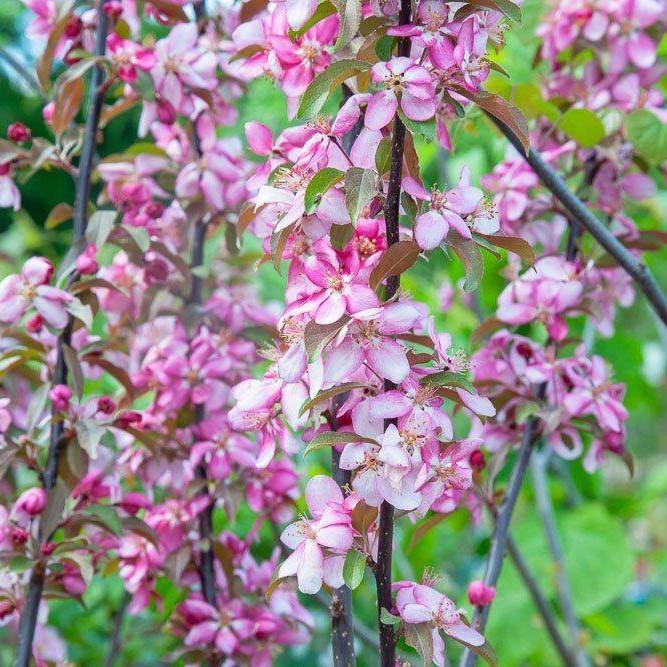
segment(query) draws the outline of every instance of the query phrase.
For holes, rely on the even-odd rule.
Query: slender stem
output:
[[[381,611],[383,607],[390,612],[392,605],[391,580],[394,519],[394,507],[384,500],[379,509],[378,552],[376,579],[380,649],[380,667],[393,667],[395,662],[395,642],[393,626],[381,622]],[[391,246],[399,241],[399,216],[401,185],[406,129],[398,114],[394,121],[389,179],[384,211],[387,245]],[[400,276],[389,276],[386,282],[386,294],[387,300],[397,294],[400,286]],[[410,23],[411,13],[411,0],[401,0],[399,19],[399,25]],[[398,45],[398,55],[403,57],[410,56],[410,38],[400,38]],[[385,381],[384,386],[385,391],[391,391],[396,387],[391,381]],[[397,420],[385,420],[385,429]]]
[[[501,572],[507,543],[510,523],[526,473],[532,452],[540,431],[540,419],[536,417],[531,417],[525,427],[517,458],[509,480],[505,499],[498,514],[495,530],[493,536],[484,579],[484,583],[489,586],[496,586]],[[490,605],[475,607],[472,624],[480,633],[484,631],[490,611]],[[461,658],[460,667],[472,667],[476,661],[476,654],[466,648]],[[541,384],[538,389],[537,394],[540,399],[544,398],[546,390],[546,384]]]
[[[333,666],[338,667],[354,667],[356,660],[353,638],[353,624],[352,591],[344,585],[333,591],[330,605],[331,615]],[[332,477],[341,488],[351,483],[351,471],[340,469],[340,452],[334,447],[332,451]],[[344,394],[334,397],[331,412],[328,418],[331,429],[336,431],[339,426],[336,414],[348,394]]]
[[[546,473],[547,460],[544,454],[536,452],[533,456],[531,462],[531,471],[537,506],[545,532],[550,553],[556,567],[555,580],[561,610],[567,626],[574,653],[573,664],[579,667],[585,667],[589,666],[589,661],[580,643],[580,630],[574,610],[571,592],[565,569],[565,562],[556,524],[554,510],[549,491]]]
[[[491,119],[505,135],[540,178],[545,187],[557,198],[573,219],[585,227],[598,242],[632,278],[643,293],[662,322],[667,324],[667,298],[647,267],[628,251],[625,247],[568,187],[562,178],[546,162],[538,152],[532,149],[526,155],[520,142],[507,126],[493,116],[489,115]]]
[[[518,573],[527,589],[544,624],[547,632],[564,665],[573,665],[572,655],[563,638],[558,628],[554,614],[547,600],[524,558],[518,546],[512,537],[508,534],[507,541],[507,551]],[[498,511],[496,507],[487,497],[482,497],[494,521],[497,519]]]
[[[105,667],[112,667],[119,656],[121,645],[122,629],[128,606],[132,596],[128,592],[124,592],[123,596],[114,618],[114,623],[111,637],[110,646],[105,663]]]
[[[73,236],[72,247],[76,256],[82,251],[85,240],[85,233],[88,221],[87,212],[91,186],[91,176],[96,149],[100,115],[104,98],[103,76],[105,71],[99,66],[94,66],[91,77],[91,92],[78,171],[76,186],[76,196],[73,223]],[[43,563],[38,563],[32,568],[26,598],[26,603],[19,622],[19,636],[16,660],[16,667],[28,667],[30,660],[38,612],[42,596],[46,571]],[[51,492],[54,488],[58,479],[58,467],[64,441],[63,435],[64,425],[58,414],[54,410],[52,417],[48,453],[42,481],[51,501]],[[70,345],[74,319],[70,315],[67,324],[57,341],[57,354],[53,380],[54,385],[67,383],[68,371],[64,354],[66,347]],[[100,2],[97,14],[97,31],[95,45],[95,55],[103,56],[106,50],[107,18]],[[48,539],[41,525],[39,535],[40,540]],[[71,275],[70,284],[76,276]]]

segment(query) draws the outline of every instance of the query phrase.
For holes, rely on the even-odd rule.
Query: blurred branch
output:
[[[554,647],[565,665],[572,664],[572,657],[570,649],[566,645],[558,628],[555,617],[548,601],[544,596],[528,565],[524,559],[519,547],[509,534],[507,540],[507,550],[519,575],[529,592],[537,610],[540,615]],[[480,494],[494,521],[497,520],[498,511],[494,504],[484,494]]]
[[[498,513],[496,525],[487,562],[484,583],[488,586],[496,587],[501,572],[508,539],[509,528],[512,516],[526,473],[531,455],[540,433],[540,418],[533,416],[529,420],[524,429],[517,459],[512,470],[506,493],[505,499]],[[484,632],[490,611],[491,605],[475,607],[472,622],[472,626],[480,632]],[[458,667],[471,667],[475,664],[477,655],[467,648],[463,653]],[[537,392],[538,398],[543,399],[546,391],[546,385],[541,383]]]
[[[565,569],[565,561],[555,519],[555,514],[548,486],[546,471],[548,460],[544,453],[535,452],[531,461],[531,471],[538,511],[540,516],[547,539],[547,543],[556,569],[555,574],[555,582],[561,610],[567,626],[573,649],[574,664],[578,667],[588,667],[590,663],[588,658],[580,643],[581,633],[575,613],[569,583]]]
[[[520,141],[506,125],[488,113],[490,118],[540,178],[543,184],[560,202],[574,220],[584,226],[599,243],[633,279],[663,323],[667,324],[667,298],[647,267],[628,251],[625,247],[587,207],[575,193],[571,191],[559,174],[552,169],[537,151],[530,149],[527,156]]]
[[[126,590],[115,615],[109,650],[105,663],[105,667],[113,667],[114,663],[119,656],[121,648],[121,643],[122,629],[127,610],[132,596]]]

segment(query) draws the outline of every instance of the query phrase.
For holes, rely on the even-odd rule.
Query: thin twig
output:
[[[554,171],[537,151],[530,149],[527,156],[520,141],[506,125],[488,113],[491,119],[512,144],[540,178],[544,186],[557,198],[573,219],[585,227],[598,242],[633,279],[639,288],[645,295],[654,310],[663,323],[667,324],[667,298],[647,267],[628,251],[625,247],[570,189],[558,173]]]
[[[132,597],[131,594],[125,591],[114,618],[114,623],[111,637],[110,646],[105,663],[105,667],[113,667],[114,663],[119,656],[121,645],[122,629],[127,610]]]
[[[382,622],[381,611],[384,607],[389,612],[392,606],[392,593],[391,588],[394,511],[393,506],[384,500],[379,509],[378,554],[376,573],[377,600],[380,646],[380,667],[394,667],[395,659],[395,642],[393,626]],[[406,129],[398,114],[394,119],[389,178],[384,213],[387,245],[391,246],[399,241],[399,212]],[[400,286],[400,275],[388,277],[386,283],[386,296],[388,300],[396,295]],[[411,17],[411,0],[402,0],[399,15],[399,25],[409,24]],[[400,38],[398,44],[398,55],[404,57],[409,56],[411,42],[409,38]],[[384,388],[387,392],[395,389],[395,384],[385,379]],[[385,430],[391,423],[395,424],[397,420],[385,420]]]
[[[505,499],[498,514],[496,525],[487,562],[484,583],[488,586],[496,586],[501,572],[507,543],[510,523],[526,473],[532,452],[540,431],[540,419],[536,417],[531,417],[525,426],[517,458],[508,483]],[[483,633],[487,623],[491,605],[477,606],[474,611],[472,624],[478,631]],[[473,667],[476,661],[476,654],[468,649],[463,652],[459,665],[461,667]],[[538,398],[543,398],[546,390],[546,384],[541,384],[537,392]]]
[[[73,219],[73,237],[72,246],[74,254],[78,255],[83,249],[88,218],[88,205],[90,197],[92,167],[97,145],[97,135],[104,96],[103,78],[105,73],[100,66],[95,66],[92,71],[91,80],[91,92],[79,164],[76,186],[76,196]],[[16,667],[27,667],[30,661],[38,612],[42,596],[46,571],[43,563],[37,563],[32,570],[28,587],[26,604],[20,617]],[[64,424],[54,410],[52,414],[51,427],[47,460],[43,476],[43,485],[52,502],[52,492],[58,479],[58,466],[64,442],[63,436]],[[73,318],[70,314],[66,327],[57,340],[57,355],[53,381],[54,385],[67,383],[68,371],[65,359],[65,349],[70,345],[73,328]],[[106,49],[107,17],[100,2],[97,14],[97,31],[95,45],[95,55],[103,56]],[[43,534],[43,526],[40,525],[39,539],[43,541],[50,536]],[[69,285],[76,279],[76,272],[70,276]]]
[[[201,463],[196,470],[197,477],[202,483],[201,495],[207,498],[207,506],[200,512],[198,521],[200,560],[197,568],[203,595],[206,601],[212,606],[217,608],[217,600],[215,570],[214,554],[212,545],[214,500],[211,496],[208,486],[207,471],[205,465]],[[207,230],[207,224],[204,219],[197,219],[194,225],[191,254],[191,270],[202,266],[204,258],[204,249]],[[202,303],[203,277],[194,271],[191,275],[191,290],[188,300],[188,304],[198,310]],[[206,7],[205,0],[193,3],[196,21],[201,23],[206,17]],[[193,145],[198,157],[202,156],[201,146],[197,132],[196,123],[193,123]],[[195,407],[195,424],[201,423],[205,417],[205,407],[198,403]]]
[[[556,524],[554,510],[549,492],[546,471],[547,460],[543,453],[535,452],[531,461],[531,471],[538,511],[544,528],[550,553],[556,569],[555,576],[555,582],[561,610],[567,626],[574,653],[574,664],[578,667],[586,667],[590,664],[587,656],[581,645],[580,638],[580,630],[574,610],[571,592],[565,568],[565,562]]]
[[[545,626],[547,632],[555,648],[565,665],[573,665],[572,654],[562,637],[557,625],[555,617],[548,601],[545,597],[523,556],[518,546],[510,534],[507,538],[507,550],[518,573],[529,592],[536,608]],[[496,507],[486,495],[480,494],[494,522],[497,520],[498,511]]]

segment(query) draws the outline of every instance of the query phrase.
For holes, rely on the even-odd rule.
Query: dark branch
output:
[[[105,663],[105,667],[112,667],[119,656],[121,648],[122,629],[128,606],[132,597],[128,592],[124,592],[123,596],[114,618],[114,623],[111,638],[109,651]]]
[[[549,492],[546,471],[547,462],[544,454],[537,452],[532,456],[531,469],[534,490],[538,509],[547,539],[548,547],[555,565],[555,582],[561,610],[567,626],[573,648],[574,656],[573,664],[579,667],[585,667],[589,666],[589,661],[580,644],[580,630],[574,610],[571,592],[565,569],[565,562],[555,520],[554,510]]]
[[[525,427],[517,458],[509,480],[505,498],[499,512],[488,558],[484,582],[488,586],[496,586],[501,573],[511,520],[526,473],[532,452],[540,433],[540,419],[536,417],[531,417]],[[490,605],[482,606],[476,606],[471,624],[483,634],[490,611]],[[476,654],[466,648],[461,658],[460,667],[473,667],[476,661]],[[546,391],[546,384],[541,384],[537,392],[538,398],[543,399]]]
[[[493,116],[489,116],[540,178],[543,184],[560,202],[574,221],[582,225],[633,279],[639,288],[645,295],[654,310],[663,323],[667,324],[667,299],[647,267],[628,251],[625,247],[568,187],[561,177],[550,167],[538,152],[532,149],[527,156],[520,142],[507,126]]]
[[[85,233],[88,220],[87,211],[90,195],[92,167],[97,145],[97,135],[104,96],[103,78],[105,73],[100,66],[94,66],[91,77],[91,92],[77,177],[72,246],[75,256],[82,251],[85,241]],[[21,615],[19,627],[19,640],[16,659],[16,667],[28,667],[32,653],[32,647],[38,612],[44,586],[45,568],[43,564],[39,563],[33,567],[28,586],[26,605]],[[46,466],[43,475],[43,485],[49,496],[49,501],[53,502],[51,495],[58,479],[58,466],[64,442],[63,435],[63,422],[54,411],[52,415],[51,428]],[[73,319],[70,315],[67,325],[58,338],[56,363],[53,380],[54,385],[67,383],[68,371],[65,360],[64,351],[71,341],[73,326]],[[100,4],[97,14],[97,30],[95,46],[95,55],[103,56],[106,49],[107,17]],[[39,540],[46,540],[49,536],[44,534],[40,525]],[[74,273],[70,278],[70,284],[77,278]]]
[[[381,608],[390,610],[392,606],[391,579],[393,542],[394,507],[385,501],[381,504],[379,512],[378,547],[378,556],[376,572],[376,578],[380,648],[380,667],[393,667],[395,662],[395,642],[393,626],[385,624],[381,621]],[[399,241],[399,216],[402,174],[406,129],[400,118],[396,116],[394,122],[389,179],[384,210],[385,225],[388,247]],[[400,286],[400,276],[389,276],[386,282],[386,298],[389,299],[396,295]],[[399,25],[409,24],[411,17],[411,0],[402,0],[399,16]],[[400,38],[398,45],[398,55],[404,57],[409,56],[410,48],[410,38]],[[385,381],[384,385],[385,391],[391,391],[396,387],[391,381]],[[385,429],[391,424],[396,420],[385,420]]]

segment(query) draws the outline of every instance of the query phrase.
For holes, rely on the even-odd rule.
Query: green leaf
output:
[[[117,211],[105,210],[97,210],[89,217],[86,233],[86,239],[89,243],[93,244],[99,249],[103,246],[114,227],[115,222],[118,215]]]
[[[308,444],[304,452],[304,457],[316,450],[341,444],[345,444],[353,442],[364,442],[376,444],[374,440],[357,434],[353,432],[333,431],[328,431],[316,435]]]
[[[474,291],[479,287],[484,271],[484,261],[478,246],[470,239],[465,239],[455,234],[449,234],[445,242],[459,257],[463,263],[465,268],[465,273],[464,290],[469,291]]]
[[[400,625],[401,621],[400,617],[394,615],[389,612],[386,608],[382,607],[380,615],[380,620],[383,624],[388,625]]]
[[[667,160],[667,123],[662,122],[654,113],[645,109],[633,112],[626,118],[626,129],[628,138],[635,148],[648,162],[658,165]]]
[[[343,179],[346,175],[343,171],[330,167],[325,167],[314,175],[306,188],[304,201],[305,211],[308,215],[314,213],[318,206],[323,195],[331,188]]]
[[[124,226],[125,230],[134,240],[141,251],[145,253],[150,247],[150,238],[147,231],[144,227]]]
[[[337,321],[331,324],[322,325],[318,324],[313,320],[309,321],[304,330],[304,344],[308,357],[310,363],[314,362],[320,355],[326,346],[333,341],[343,327],[348,324],[352,319],[348,316],[344,316]]]
[[[388,172],[390,168],[391,154],[391,140],[385,136],[380,142],[376,151],[375,160],[376,169],[378,174],[382,175]]]
[[[333,63],[325,70],[316,76],[306,90],[302,98],[297,117],[301,119],[311,118],[319,113],[326,102],[332,90],[349,78],[360,73],[368,70],[372,67],[371,63],[350,59],[344,59]]]
[[[91,459],[96,459],[98,447],[102,437],[107,430],[92,419],[81,419],[76,422],[76,432],[80,446],[85,450]]]
[[[299,416],[304,414],[313,407],[319,403],[342,393],[348,392],[354,389],[366,388],[368,385],[358,382],[348,382],[320,392],[314,397],[304,403],[300,410]]]
[[[352,167],[345,173],[346,205],[352,223],[355,224],[364,208],[375,195],[377,192],[377,175],[373,170],[356,167]]]
[[[426,385],[435,386],[458,387],[475,394],[476,390],[474,386],[467,377],[463,374],[450,371],[443,371],[427,375],[422,378],[421,383]]]
[[[561,117],[558,123],[558,127],[568,136],[573,139],[580,145],[584,147],[592,147],[598,144],[606,135],[604,124],[602,122],[595,113],[587,109],[571,108]]]
[[[367,559],[366,554],[354,549],[347,552],[343,568],[343,579],[346,585],[352,590],[356,589],[360,585],[363,580]]]
[[[361,0],[336,0],[340,17],[340,24],[338,37],[333,51],[339,51],[348,45],[357,34],[361,22],[362,16]]]
[[[333,224],[329,234],[332,246],[338,250],[343,250],[351,239],[354,233],[355,229],[354,225],[350,223],[342,225],[338,224]]]
[[[519,256],[527,264],[532,266],[536,260],[534,252],[531,245],[524,239],[520,237],[499,235],[495,235],[475,234],[475,237],[480,237],[490,244],[507,250]]]
[[[25,556],[21,555],[14,555],[10,560],[8,564],[9,568],[12,572],[19,573],[24,572],[28,570],[32,567],[33,561],[29,558]]]
[[[380,61],[387,61],[391,59],[393,50],[396,43],[396,38],[385,34],[379,37],[375,45],[375,52]]]
[[[89,329],[91,329],[93,324],[93,315],[92,310],[89,305],[82,303],[78,298],[74,297],[67,306],[68,312],[74,317],[78,319]]]
[[[420,656],[425,666],[430,666],[433,659],[433,643],[430,623],[419,623],[417,624],[407,623],[403,625],[406,644],[416,650]]]
[[[401,120],[413,136],[421,136],[428,142],[432,142],[436,140],[436,124],[435,117],[425,121],[416,121],[409,118],[399,108],[398,113]]]

